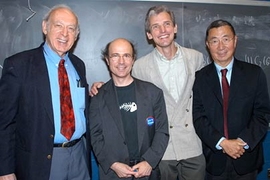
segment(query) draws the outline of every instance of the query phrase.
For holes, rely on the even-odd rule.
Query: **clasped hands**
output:
[[[248,144],[241,139],[239,138],[237,139],[223,139],[225,140],[221,141],[220,146],[222,147],[223,153],[225,153],[227,154],[234,159],[240,158],[244,153],[245,152],[245,148],[244,147]]]
[[[126,164],[118,162],[113,163],[111,167],[112,170],[117,174],[119,178],[128,178],[134,176],[136,178],[140,178],[146,176],[150,176],[152,169],[152,168],[148,163],[147,161],[143,161],[137,164],[132,167],[131,167]]]

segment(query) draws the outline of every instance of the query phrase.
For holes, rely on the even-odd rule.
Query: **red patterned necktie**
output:
[[[228,129],[227,114],[228,114],[227,111],[228,107],[229,91],[229,86],[226,76],[226,74],[228,70],[227,69],[223,69],[221,70],[222,76],[222,84],[223,100],[223,109],[224,125],[224,134],[227,139],[228,137]]]
[[[75,130],[75,122],[74,113],[73,109],[71,96],[69,82],[67,73],[64,65],[65,61],[64,59],[61,59],[59,63],[58,72],[59,85],[60,93],[60,100],[61,120],[61,134],[62,134],[69,140],[70,140]]]

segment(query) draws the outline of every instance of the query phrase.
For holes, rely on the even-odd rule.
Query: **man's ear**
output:
[[[108,58],[105,58],[107,64],[109,67],[109,62]]]
[[[207,40],[205,43],[207,47],[208,48],[209,48],[209,44]]]
[[[177,34],[177,30],[178,28],[177,24],[175,24],[174,31],[175,34]]]
[[[234,47],[236,48],[238,40],[238,38],[235,34],[234,41]]]
[[[45,35],[47,34],[47,22],[43,21],[42,24],[42,30]]]
[[[150,35],[152,34],[148,32],[146,33],[149,40],[153,39],[152,35]]]

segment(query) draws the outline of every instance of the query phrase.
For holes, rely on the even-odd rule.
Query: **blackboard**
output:
[[[0,0],[0,77],[2,73],[2,67],[4,59],[12,54],[39,46],[43,40],[41,28],[41,22],[44,15],[51,7],[57,4],[64,3],[71,7],[77,14],[79,18],[81,33],[75,48],[74,53],[85,61],[87,69],[87,77],[89,84],[96,81],[107,81],[110,77],[106,66],[101,59],[101,51],[110,40],[119,37],[123,37],[133,41],[136,45],[138,52],[138,58],[150,52],[154,47],[148,44],[144,30],[144,21],[145,15],[149,7],[159,4],[164,4],[171,8],[175,14],[178,27],[178,31],[176,40],[180,45],[201,51],[204,55],[205,60],[209,63],[209,57],[206,51],[204,40],[206,27],[214,20],[221,18],[230,21],[235,28],[238,38],[238,46],[236,52],[236,57],[244,61],[259,65],[263,68],[269,81],[268,84],[270,87],[270,2],[262,3],[257,1],[245,0],[239,0],[231,1],[234,5],[219,3],[219,0],[207,0],[211,3],[200,3],[204,0],[198,0],[198,2],[184,2],[168,1],[164,2],[144,1],[117,1],[112,0],[108,1],[78,0]],[[27,21],[26,20],[32,14],[31,9],[37,13]],[[238,1],[246,4],[234,4]],[[266,173],[261,176],[264,178]]]
[[[21,0],[0,0],[0,39],[1,43],[0,54],[0,73],[1,75],[3,62],[5,58],[17,52],[39,46],[43,40],[43,36],[41,30],[41,22],[44,15],[50,7],[56,4],[64,3],[71,7],[77,14],[79,18],[81,32],[77,43],[74,52],[79,57],[84,60],[87,68],[87,78],[90,84],[96,81],[106,81],[110,78],[106,65],[101,59],[101,51],[110,40],[119,37],[123,37],[133,41],[140,57],[150,52],[154,47],[147,42],[144,30],[144,21],[145,15],[149,7],[159,4],[164,4],[171,8],[175,13],[178,30],[176,41],[183,46],[193,48],[200,51],[204,54],[205,59],[209,64],[209,57],[205,48],[204,40],[206,27],[214,20],[222,18],[229,21],[234,25],[238,38],[238,46],[236,52],[236,57],[244,61],[257,64],[263,68],[270,82],[270,6],[260,5],[239,5],[204,3],[165,1],[167,2],[139,1],[102,1],[78,0]],[[30,8],[37,13],[27,21],[25,20],[32,14]]]

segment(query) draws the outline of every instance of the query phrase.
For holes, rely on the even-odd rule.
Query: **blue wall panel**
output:
[[[270,131],[268,131],[267,135],[264,140],[263,144],[264,150],[264,159],[265,163],[264,163],[262,171],[260,172],[257,178],[257,180],[270,180],[270,177],[267,176],[267,172],[269,168],[270,170]]]

